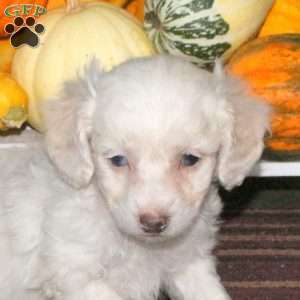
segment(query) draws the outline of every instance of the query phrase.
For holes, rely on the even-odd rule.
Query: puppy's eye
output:
[[[117,167],[121,167],[126,166],[128,165],[128,161],[126,157],[121,155],[117,155],[112,157],[111,156],[110,160],[113,165]]]
[[[183,154],[181,160],[181,165],[187,167],[195,165],[200,159],[200,158],[191,154]]]

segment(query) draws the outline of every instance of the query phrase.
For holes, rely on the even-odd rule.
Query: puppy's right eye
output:
[[[126,157],[121,155],[117,155],[112,157],[111,156],[110,160],[113,165],[117,167],[121,167],[126,166],[128,165],[128,161]]]
[[[191,154],[186,154],[182,155],[181,161],[181,165],[186,167],[190,167],[195,165],[200,159],[200,158]]]

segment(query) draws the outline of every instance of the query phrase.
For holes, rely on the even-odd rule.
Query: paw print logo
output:
[[[11,34],[10,40],[13,47],[17,48],[21,46],[26,44],[32,47],[34,47],[38,45],[39,41],[39,34],[43,33],[45,29],[43,25],[38,23],[37,25],[36,22],[34,18],[32,17],[27,17],[25,21],[24,21],[23,17],[19,16],[15,18],[13,23],[6,24],[6,25],[4,29],[6,33]]]

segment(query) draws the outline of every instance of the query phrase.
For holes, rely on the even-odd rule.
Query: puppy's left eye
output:
[[[181,165],[186,167],[193,166],[200,160],[200,158],[191,154],[183,154],[181,158]]]
[[[117,167],[121,167],[126,166],[128,165],[128,161],[126,157],[121,155],[117,155],[112,157],[111,156],[110,160],[113,165]]]

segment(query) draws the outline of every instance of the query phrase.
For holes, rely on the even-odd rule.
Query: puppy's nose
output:
[[[165,215],[158,214],[152,213],[143,213],[145,214],[141,214],[139,218],[140,223],[142,226],[142,230],[147,233],[153,233],[157,234],[163,232],[166,228],[168,225],[168,220],[169,218]]]

